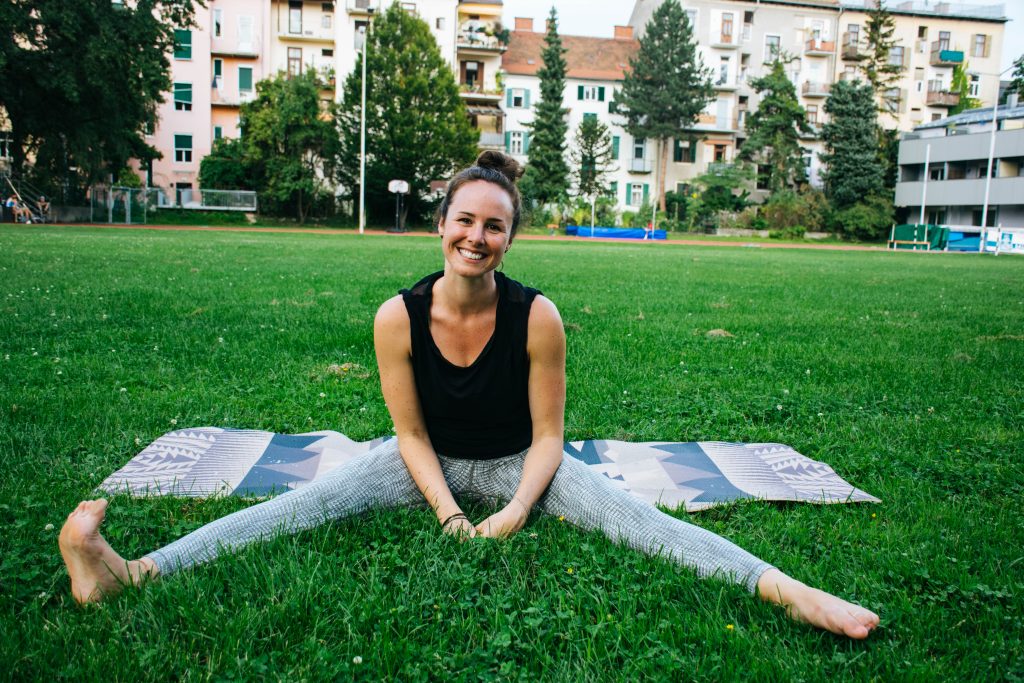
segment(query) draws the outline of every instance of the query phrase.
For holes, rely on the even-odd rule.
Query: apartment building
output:
[[[595,117],[609,126],[612,137],[614,160],[607,178],[620,210],[635,210],[653,197],[655,163],[653,142],[631,136],[623,129],[621,117],[613,116],[612,106],[631,58],[639,47],[630,26],[615,26],[613,38],[602,38],[561,35],[567,67],[563,104],[568,113],[567,151],[572,146],[577,129],[585,118]],[[540,99],[540,80],[537,74],[542,65],[545,31],[534,31],[533,18],[517,18],[502,64],[505,74],[504,108],[507,116],[507,129],[504,134],[503,149],[522,163],[527,162],[530,145],[529,125],[533,120],[535,108]]]
[[[984,104],[993,104],[999,92],[999,75],[1005,25],[1008,20],[1002,5],[984,6],[922,0],[896,0],[885,4],[894,19],[896,45],[889,56],[890,63],[900,68],[900,80],[879,102],[887,113],[881,116],[880,123],[890,129],[909,130],[923,123],[942,119],[959,103],[960,95],[951,91],[954,67],[960,66],[967,72],[970,84],[970,95]],[[876,0],[841,0],[838,19],[840,27],[840,57],[837,63],[836,80],[858,78],[858,64],[866,50],[864,35],[868,19],[867,11]]]
[[[976,232],[980,229],[985,208],[986,187],[988,192],[987,226],[1024,227],[1024,106],[1018,105],[1014,95],[1009,105],[998,109],[993,142],[993,107],[969,110],[947,118],[921,124],[902,136],[899,148],[900,179],[896,187],[895,202],[902,221],[915,223],[920,220],[923,205],[925,222],[950,226],[955,230]],[[992,175],[988,178],[989,150],[993,150]]]

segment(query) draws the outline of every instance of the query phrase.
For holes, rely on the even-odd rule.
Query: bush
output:
[[[874,196],[843,210],[834,212],[831,217],[830,224],[831,230],[848,238],[868,241],[878,241],[884,239],[888,233],[894,218],[894,208],[892,198]]]
[[[802,239],[806,233],[806,227],[799,225],[789,226],[785,228],[776,230],[769,230],[769,238],[776,239]]]
[[[774,194],[761,206],[760,216],[767,224],[767,228],[782,235],[794,235],[799,231],[801,236],[808,231],[818,231],[824,228],[829,211],[827,201],[823,193],[817,190],[807,190],[800,193],[785,190]]]

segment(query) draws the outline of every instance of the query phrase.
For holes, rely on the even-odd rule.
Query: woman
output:
[[[100,600],[119,590],[214,558],[220,551],[378,507],[429,503],[443,532],[464,538],[509,536],[522,528],[534,506],[586,529],[599,528],[611,538],[652,554],[661,552],[705,576],[715,575],[744,585],[764,599],[784,606],[792,617],[852,638],[864,638],[879,622],[872,612],[800,583],[715,534],[672,517],[609,484],[607,478],[562,453],[565,388],[565,336],[557,309],[546,297],[496,272],[513,241],[520,217],[520,197],[515,183],[522,170],[509,156],[484,151],[474,165],[452,178],[437,215],[445,268],[381,305],[375,320],[374,337],[383,394],[398,436],[314,483],[223,518],[137,560],[124,561],[98,533],[107,501],[85,501],[70,515],[60,535],[60,547],[70,574],[74,598],[83,603]],[[455,494],[493,499],[506,503],[497,512],[474,524],[462,511]]]

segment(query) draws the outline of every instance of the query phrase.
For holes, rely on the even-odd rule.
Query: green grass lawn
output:
[[[287,432],[333,429],[362,440],[390,431],[376,376],[370,325],[378,303],[442,264],[434,240],[390,237],[114,230],[3,226],[0,234],[0,679],[136,679],[583,680],[692,679],[825,680],[1024,679],[1024,402],[1024,259],[1007,257],[524,241],[511,250],[504,272],[542,289],[560,307],[568,334],[568,439],[780,441],[831,465],[853,484],[883,498],[884,504],[822,506],[749,502],[693,515],[693,519],[803,580],[879,611],[883,626],[865,643],[852,643],[799,625],[744,592],[538,515],[511,541],[460,544],[440,534],[434,517],[422,509],[378,512],[256,547],[84,610],[73,606],[56,540],[65,515],[105,477],[172,425],[244,427]],[[135,557],[247,503],[239,500],[127,499],[113,499],[104,531],[118,550]],[[325,372],[326,366],[346,361],[367,369],[343,379]],[[733,337],[706,337],[716,327]]]

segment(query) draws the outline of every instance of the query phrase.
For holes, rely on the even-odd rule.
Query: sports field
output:
[[[883,499],[883,504],[822,506],[749,502],[692,515],[691,521],[719,532],[796,577],[880,612],[883,625],[864,643],[849,642],[800,625],[736,587],[708,580],[539,515],[510,541],[460,543],[441,535],[431,513],[421,510],[379,512],[259,546],[84,610],[74,606],[56,544],[65,514],[154,437],[176,427],[212,425],[291,432],[334,429],[361,441],[390,431],[376,376],[370,324],[378,303],[442,264],[436,241],[417,237],[156,231],[2,226],[0,238],[0,679],[522,680],[1021,680],[1024,669],[1024,258],[1000,256],[521,241],[506,258],[505,273],[543,290],[560,308],[569,336],[567,439],[779,441],[832,466],[851,483]],[[115,549],[138,556],[248,502],[117,498],[112,501],[104,530]],[[332,363],[352,363],[344,377],[326,371]]]

